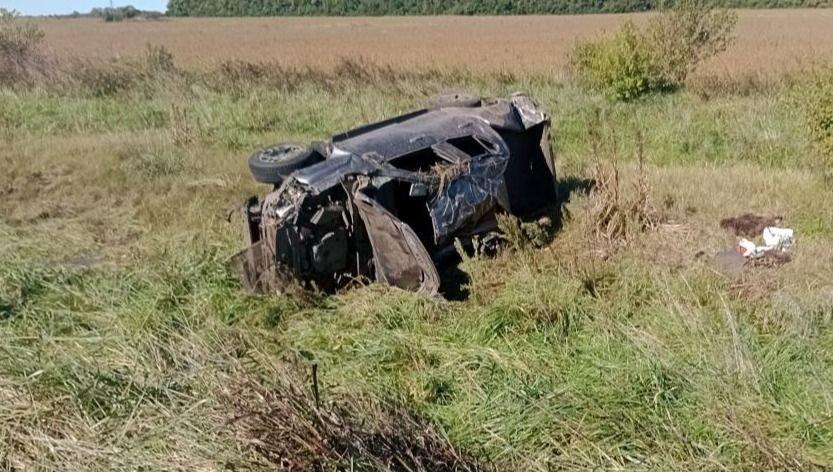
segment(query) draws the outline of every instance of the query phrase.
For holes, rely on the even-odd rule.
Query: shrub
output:
[[[793,103],[798,111],[802,114],[809,133],[820,148],[829,158],[833,159],[833,67],[828,67],[810,74],[803,80],[796,84],[793,94]]]
[[[647,30],[647,39],[652,48],[652,59],[663,81],[673,86],[682,85],[688,75],[703,61],[725,50],[731,43],[733,38],[732,34],[737,21],[737,14],[728,10],[714,10],[695,0],[682,0],[670,11],[662,14],[649,23]]]
[[[697,0],[682,0],[672,8],[651,19],[645,29],[641,30],[628,20],[612,36],[595,40],[577,42],[571,57],[571,63],[580,80],[588,87],[600,91],[612,99],[629,100],[650,92],[673,89],[682,86],[687,76],[703,61],[725,50],[732,41],[732,34],[737,18],[735,13],[725,10],[715,10],[705,6]]]
[[[44,32],[34,24],[20,20],[18,11],[0,8],[0,85],[15,85],[21,82],[30,82],[33,75],[42,68],[43,62],[38,52],[38,48],[44,37]]]
[[[163,46],[155,46],[148,43],[145,55],[146,66],[149,72],[153,74],[174,72],[176,69],[173,55],[168,49]]]
[[[75,64],[70,73],[72,78],[79,88],[92,96],[99,97],[111,96],[129,89],[141,81],[144,77],[144,70],[132,64],[122,64],[114,63],[108,64],[86,63]]]
[[[601,91],[613,99],[624,100],[633,99],[659,87],[658,72],[652,58],[652,53],[644,35],[638,30],[632,22],[626,21],[612,37],[594,41],[580,42],[576,44],[571,60],[581,79],[588,87]]]

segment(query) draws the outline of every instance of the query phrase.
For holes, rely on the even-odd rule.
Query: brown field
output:
[[[626,18],[643,21],[647,14],[606,15],[484,17],[406,17],[188,19],[119,23],[107,23],[91,19],[39,20],[47,34],[47,43],[55,52],[86,58],[108,58],[135,54],[148,44],[163,45],[174,53],[180,66],[204,66],[231,58],[252,61],[277,61],[288,65],[327,68],[343,59],[361,57],[380,64],[408,68],[430,66],[441,68],[459,66],[480,71],[491,71],[517,67],[538,72],[548,72],[564,67],[571,46],[577,38],[585,38],[610,30]],[[701,69],[707,73],[775,73],[792,70],[809,61],[833,59],[833,10],[797,9],[740,11],[736,43],[726,52]]]

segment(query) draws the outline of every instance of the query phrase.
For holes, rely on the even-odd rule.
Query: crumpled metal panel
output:
[[[319,193],[339,184],[346,175],[370,175],[376,172],[379,168],[379,164],[370,160],[351,154],[337,157],[333,157],[315,165],[299,170],[293,175],[293,179],[303,184],[309,188],[315,193]]]
[[[301,184],[315,194],[321,193],[343,183],[348,177],[357,175],[372,176],[382,176],[412,182],[424,182],[429,180],[427,176],[397,168],[387,163],[377,155],[369,153],[360,156],[352,154],[333,157],[322,162],[300,170],[293,174],[291,178],[287,179],[282,186]]]
[[[538,107],[530,97],[522,94],[515,94],[510,99],[513,106],[518,114],[524,129],[528,129],[547,121],[549,121],[549,117]]]
[[[448,140],[468,135],[471,123],[484,121],[491,127],[508,130],[522,131],[548,120],[546,114],[537,107],[531,99],[521,94],[517,94],[507,99],[496,99],[477,107],[442,108],[434,110],[423,110],[400,117],[364,127],[333,138],[333,144],[339,149],[357,155],[362,155],[369,152],[377,153],[386,162]]]
[[[465,174],[454,180],[429,204],[429,212],[432,222],[435,238],[435,243],[442,244],[449,241],[455,233],[466,227],[473,226],[485,215],[498,205],[504,208],[508,205],[506,201],[505,183],[502,177],[506,164],[506,160],[497,158],[486,161],[478,161],[468,164],[469,169]]]
[[[353,195],[355,204],[366,227],[372,247],[377,280],[404,289],[431,295],[437,295],[439,288],[439,276],[429,254],[412,229],[406,224],[396,218],[378,203],[363,193],[361,186]]]
[[[509,158],[509,152],[503,140],[492,128],[482,123],[477,123],[473,136],[484,145],[485,156],[470,156],[466,163],[452,165],[465,166],[438,193],[436,197],[429,203],[429,214],[432,221],[435,243],[440,244],[448,242],[455,233],[467,226],[473,226],[497,204],[508,209],[505,187],[504,174]]]

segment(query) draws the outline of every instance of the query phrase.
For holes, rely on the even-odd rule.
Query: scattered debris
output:
[[[783,218],[779,217],[767,218],[750,214],[746,214],[741,216],[722,220],[721,227],[732,230],[736,235],[747,236],[740,239],[735,248],[723,251],[717,254],[714,259],[714,263],[719,271],[731,277],[736,277],[740,275],[744,266],[748,265],[756,267],[778,267],[791,261],[791,257],[786,251],[793,246],[795,239],[795,234],[793,229],[774,226],[760,226],[766,223],[780,222]],[[763,241],[762,246],[745,237],[754,237],[753,230],[758,230]]]
[[[788,228],[768,227],[763,230],[762,235],[766,246],[775,248],[784,251],[790,248],[794,242],[794,230]]]
[[[794,231],[787,228],[767,227],[762,230],[763,245],[759,245],[745,238],[739,241],[737,249],[744,257],[753,259],[761,257],[768,253],[775,251],[785,251],[791,247],[794,241]]]
[[[779,216],[771,217],[766,217],[749,213],[734,217],[726,218],[720,221],[720,226],[725,229],[730,230],[737,236],[748,238],[752,238],[760,234],[767,227],[775,227],[779,226],[783,218]]]
[[[749,259],[749,264],[755,267],[779,267],[791,261],[791,257],[788,253],[779,251],[769,251],[758,257]]]

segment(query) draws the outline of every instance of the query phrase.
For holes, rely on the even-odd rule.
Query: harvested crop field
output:
[[[408,68],[427,67],[456,67],[484,71],[497,71],[512,68],[541,72],[562,68],[568,62],[568,53],[576,38],[590,37],[613,29],[624,19],[645,20],[648,14],[607,14],[601,15],[473,17],[400,17],[179,19],[118,23],[105,23],[92,19],[41,21],[48,45],[58,52],[86,58],[117,57],[142,52],[147,44],[162,45],[171,50],[182,66],[202,66],[224,60],[273,61],[293,66],[328,68],[346,58],[364,58],[379,64]],[[705,66],[701,72],[709,74],[780,73],[833,54],[833,10],[797,9],[793,10],[755,10],[739,12],[736,45]]]

